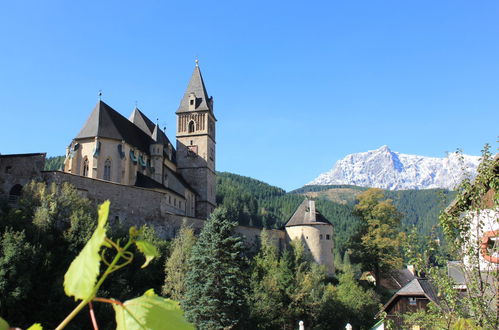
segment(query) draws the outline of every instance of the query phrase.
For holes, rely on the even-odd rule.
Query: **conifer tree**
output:
[[[245,318],[244,316],[247,309],[245,301],[246,291],[246,281],[243,270],[246,262],[243,256],[243,243],[241,238],[232,235],[236,224],[227,220],[227,211],[223,208],[217,208],[207,221],[193,249],[189,262],[190,269],[187,275],[186,284],[187,289],[182,304],[187,319],[199,329],[219,329],[240,328]]]
[[[193,229],[188,227],[182,227],[177,237],[173,240],[171,250],[172,251],[170,256],[165,263],[165,280],[162,289],[162,293],[169,296],[175,300],[182,300],[185,292],[185,277],[187,274],[189,269],[188,264],[188,260],[190,256],[196,240]]]

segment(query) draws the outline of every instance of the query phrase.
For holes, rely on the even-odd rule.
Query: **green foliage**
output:
[[[75,297],[75,299],[85,300],[91,298],[95,294],[94,289],[99,272],[101,259],[99,252],[106,239],[106,231],[105,226],[108,218],[110,201],[106,201],[99,207],[98,216],[98,225],[90,239],[78,256],[74,259],[64,277],[64,288],[66,295]]]
[[[182,304],[187,319],[201,329],[216,329],[241,327],[247,311],[245,300],[247,280],[244,271],[246,261],[243,255],[243,243],[240,237],[233,236],[233,231],[236,224],[227,219],[227,211],[222,208],[217,208],[206,222],[196,243],[193,248],[189,263],[189,270],[187,274],[186,285],[187,289]]]
[[[338,286],[334,286],[327,277],[325,268],[312,262],[301,241],[291,241],[291,247],[280,254],[275,244],[266,233],[263,233],[260,251],[254,259],[251,280],[251,289],[249,297],[252,323],[258,329],[295,329],[300,320],[304,321],[307,329],[336,329],[343,328],[347,322],[353,323],[356,328],[367,328],[372,322],[379,300],[372,290],[363,290],[355,280],[353,273],[348,266],[348,271],[340,275],[340,282]]]
[[[494,223],[496,227],[498,219],[490,219],[492,223],[486,223],[486,218],[477,217],[485,209],[493,209],[497,211],[499,199],[499,158],[491,155],[487,144],[482,152],[482,160],[478,168],[477,176],[473,182],[468,179],[463,181],[457,189],[457,197],[450,207],[441,213],[440,222],[447,239],[450,254],[463,263],[452,263],[453,269],[459,269],[462,273],[467,294],[462,294],[455,289],[456,283],[448,276],[447,257],[435,244],[428,244],[423,252],[413,253],[413,257],[439,292],[439,299],[438,304],[430,304],[426,311],[408,315],[405,321],[407,325],[416,324],[436,329],[499,329],[499,320],[496,307],[496,302],[499,285],[496,265],[491,264],[489,270],[479,264],[481,238],[477,234]],[[497,254],[497,245],[491,252]],[[433,262],[428,262],[429,256],[432,256]]]
[[[50,157],[46,158],[44,168],[45,171],[49,171],[60,170],[63,168],[65,159],[65,156],[56,156],[54,157]]]
[[[182,300],[186,289],[185,278],[190,269],[189,267],[188,260],[190,256],[196,240],[193,229],[183,226],[178,235],[173,241],[171,247],[171,254],[165,264],[165,277],[164,284],[162,288],[162,293],[170,297],[175,300]]]
[[[140,297],[126,301],[122,304],[112,304],[116,314],[116,330],[154,329],[175,330],[194,330],[193,326],[185,321],[182,310],[178,302],[168,299],[162,298],[156,295],[152,289],[146,292]]]
[[[344,272],[339,275],[339,283],[336,293],[339,301],[343,307],[343,323],[350,322],[354,328],[359,328],[371,325],[374,319],[374,316],[378,310],[379,304],[379,299],[372,289],[363,289],[356,280],[352,268],[348,267],[344,267]]]
[[[97,207],[87,199],[80,196],[74,187],[68,184],[59,185],[39,183],[30,183],[24,187],[22,197],[18,208],[4,209],[0,214],[0,293],[0,314],[12,324],[25,329],[36,321],[41,320],[46,328],[54,328],[74,306],[74,300],[66,296],[63,289],[64,275],[74,258],[78,255],[92,235],[97,225]],[[98,292],[101,297],[120,297],[126,300],[140,295],[151,287],[158,291],[163,283],[162,273],[164,261],[168,253],[168,245],[165,241],[158,239],[151,228],[142,227],[140,240],[148,241],[159,248],[161,256],[152,261],[146,269],[139,269],[145,260],[137,256],[130,265],[112,274],[112,281],[105,281]],[[114,328],[114,319],[111,308],[104,304],[95,304],[94,309],[99,318],[99,325],[103,328]],[[108,236],[115,241],[127,241],[129,229],[115,226],[107,230]],[[88,328],[88,317],[78,315],[68,327],[74,329]],[[128,250],[132,253],[140,253],[133,244]],[[32,297],[43,297],[43,304]]]
[[[358,203],[355,207],[355,212],[363,219],[351,241],[352,257],[363,265],[363,270],[373,271],[376,279],[377,288],[380,289],[380,283],[381,273],[400,268],[403,262],[401,251],[402,243],[405,238],[404,233],[400,232],[400,222],[401,216],[390,199],[384,200],[383,190],[372,188],[358,195]]]
[[[2,318],[0,316],[0,330],[9,330],[10,328],[9,324]]]

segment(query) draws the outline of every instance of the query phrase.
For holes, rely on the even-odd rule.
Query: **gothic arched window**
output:
[[[88,176],[89,174],[89,162],[87,157],[85,157],[83,161],[83,171],[82,175],[84,176]]]
[[[191,133],[195,131],[195,126],[194,121],[190,121],[188,127],[188,132]]]
[[[111,166],[112,164],[110,159],[108,159],[105,161],[104,168],[104,172],[103,179],[109,181],[111,181]]]

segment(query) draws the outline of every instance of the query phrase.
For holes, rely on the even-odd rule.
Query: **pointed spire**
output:
[[[198,61],[196,58],[196,65],[192,74],[187,88],[181,101],[179,108],[177,112],[186,112],[191,109],[196,111],[205,110],[213,111],[212,106],[212,98],[208,96],[198,63]],[[191,100],[194,102],[193,106],[189,107]]]
[[[130,121],[137,126],[148,135],[151,135],[154,129],[155,124],[143,113],[142,113],[136,106],[129,117],[129,121]]]

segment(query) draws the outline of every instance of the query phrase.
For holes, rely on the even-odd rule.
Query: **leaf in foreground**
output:
[[[43,330],[43,328],[40,323],[36,323],[34,324],[27,329],[28,330]]]
[[[152,244],[146,241],[139,240],[141,241],[136,241],[135,243],[137,247],[144,255],[146,259],[145,263],[141,266],[141,268],[145,268],[154,258],[159,256],[159,253],[156,247]]]
[[[150,330],[194,330],[194,326],[187,322],[183,316],[183,312],[178,303],[178,302],[158,296],[154,292],[152,288],[143,294],[143,296],[129,300],[124,303],[124,307],[120,305],[113,305],[116,315],[117,330],[147,329]]]
[[[100,263],[100,258],[99,251],[104,243],[106,235],[105,225],[108,217],[110,201],[106,201],[100,205],[98,212],[98,225],[90,239],[76,258],[74,259],[64,277],[64,287],[66,295],[75,297],[75,300],[79,299],[83,300],[89,298],[92,294],[99,273]]]
[[[4,319],[0,317],[0,330],[9,330],[10,326],[9,325]]]

